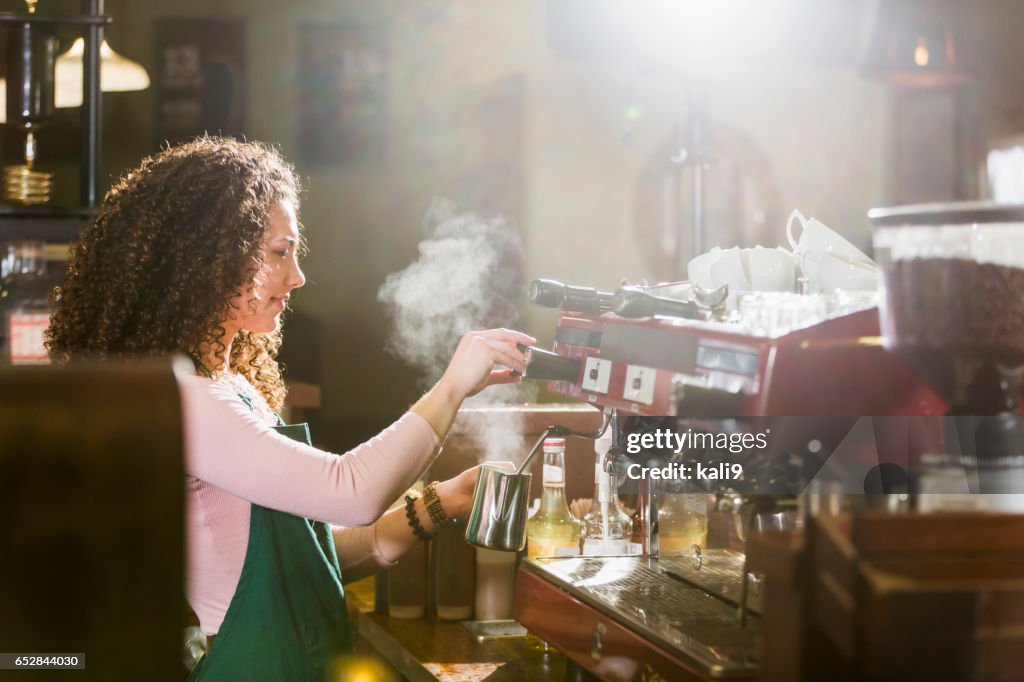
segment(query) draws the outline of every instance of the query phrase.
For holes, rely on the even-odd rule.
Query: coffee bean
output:
[[[889,347],[910,357],[956,411],[980,410],[979,414],[1010,409],[1015,405],[1024,371],[1024,269],[952,258],[917,258],[896,261],[884,272],[886,293],[881,312],[882,329]]]

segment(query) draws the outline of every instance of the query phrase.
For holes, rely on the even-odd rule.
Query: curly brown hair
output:
[[[226,352],[222,322],[231,318],[230,298],[248,293],[262,262],[261,241],[268,227],[269,213],[276,202],[289,201],[298,209],[300,183],[292,165],[285,161],[276,149],[261,143],[206,136],[159,152],[122,177],[103,198],[98,217],[82,231],[74,248],[64,284],[54,291],[54,308],[46,345],[56,362],[78,357],[158,356],[178,352],[188,353],[200,374],[215,377]],[[276,358],[281,333],[258,334],[241,331],[231,343],[229,367],[250,380],[274,410],[281,408],[286,390]]]

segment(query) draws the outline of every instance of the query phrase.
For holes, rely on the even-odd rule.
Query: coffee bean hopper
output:
[[[952,414],[996,414],[1016,411],[1024,384],[1024,207],[976,203],[936,204],[874,209],[868,215],[877,227],[874,237],[875,256],[883,270],[884,294],[880,307],[880,325],[886,348],[906,357],[950,406]]]
[[[949,406],[950,423],[959,433],[947,435],[946,444],[967,443],[967,447],[931,455],[918,474],[919,507],[925,509],[934,504],[1019,512],[1024,505],[1024,425],[1018,413],[1024,384],[1024,206],[972,202],[873,209],[868,215],[877,227],[873,238],[876,258],[883,271],[884,294],[880,304],[880,326],[885,348],[906,358]],[[1002,495],[971,495],[972,491]],[[977,481],[977,485],[965,485],[966,480]]]

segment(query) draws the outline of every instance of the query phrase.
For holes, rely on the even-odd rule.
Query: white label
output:
[[[628,544],[626,538],[618,539],[610,539],[606,540],[599,538],[588,538],[584,540],[583,553],[586,556],[619,556],[628,554]]]
[[[687,512],[694,512],[703,515],[707,515],[707,495],[703,494],[686,494],[684,497],[684,507]]]
[[[917,506],[919,511],[923,513],[939,511],[983,511],[1016,514],[1024,513],[1024,494],[1001,493],[997,494],[961,494],[941,493],[935,494],[930,493],[917,495]]]
[[[583,373],[582,389],[590,392],[602,394],[607,394],[608,390],[612,364],[610,361],[594,357],[587,357]]]
[[[936,511],[976,511],[983,508],[981,495],[975,494],[921,494],[917,496],[917,508],[922,514]]]
[[[44,335],[49,325],[49,313],[14,312],[9,315],[10,340],[9,338],[11,364],[49,364],[49,358],[44,343]]]
[[[560,484],[564,482],[564,472],[563,468],[553,465],[544,464],[543,469],[543,481],[545,484],[550,483],[558,483]]]
[[[656,377],[656,371],[650,368],[630,365],[627,369],[623,391],[623,399],[650,406],[653,402]]]

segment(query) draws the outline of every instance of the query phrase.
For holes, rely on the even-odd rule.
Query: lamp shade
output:
[[[150,79],[144,67],[114,52],[104,38],[100,48],[100,58],[101,64],[100,81],[102,91],[109,92],[143,90],[149,87]],[[72,44],[70,49],[57,57],[55,71],[55,106],[59,108],[81,106],[83,99],[83,71],[84,39],[79,37]]]
[[[970,76],[963,63],[961,40],[948,3],[943,0],[923,2],[916,0],[881,0],[876,20],[863,64],[863,74],[891,85],[910,87],[923,87],[958,86],[966,83]]]
[[[59,108],[68,108],[80,106],[83,101],[83,71],[84,39],[79,37],[72,44],[70,49],[57,57],[55,67],[55,106]],[[100,78],[102,92],[130,91],[147,89],[150,85],[150,78],[144,67],[114,52],[104,38],[100,48],[101,65]],[[6,79],[0,78],[0,103],[6,101]],[[6,108],[0,105],[0,123],[6,122]]]

